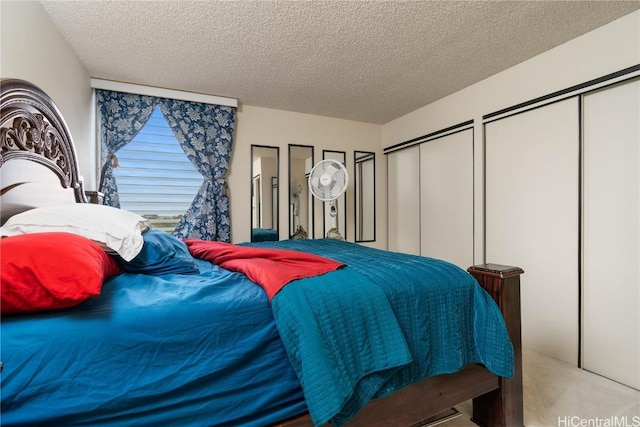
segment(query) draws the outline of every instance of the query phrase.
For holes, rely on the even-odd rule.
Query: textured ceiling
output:
[[[273,108],[374,123],[385,123],[514,65],[640,8],[640,1],[273,1],[43,1],[43,6],[92,77],[238,98],[240,104]]]

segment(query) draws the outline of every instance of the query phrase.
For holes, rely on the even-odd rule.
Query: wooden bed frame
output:
[[[454,374],[436,376],[408,386],[389,396],[372,401],[348,423],[348,427],[369,426],[419,426],[428,418],[465,401],[473,399],[473,421],[480,425],[512,427],[523,426],[522,354],[521,347],[520,276],[523,272],[521,268],[489,264],[483,264],[467,269],[486,291],[494,298],[503,314],[508,331],[514,346],[515,356],[514,376],[510,379],[501,378],[491,373],[481,365],[471,365]],[[62,188],[71,193],[77,203],[87,203],[87,199],[79,173],[74,146],[66,124],[54,103],[43,91],[31,84],[22,80],[10,79],[1,81],[0,110],[0,166],[12,159],[24,159],[42,164],[54,172],[60,180]],[[314,426],[309,416],[304,416],[278,424],[277,427],[293,427]],[[24,182],[3,182],[0,196],[20,186]]]

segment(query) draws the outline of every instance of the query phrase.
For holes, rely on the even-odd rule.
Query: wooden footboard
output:
[[[501,378],[491,373],[481,365],[471,365],[454,374],[436,376],[408,386],[389,396],[371,402],[346,424],[347,427],[395,426],[417,426],[424,420],[462,402],[473,399],[473,421],[481,426],[494,427],[512,427],[523,426],[521,325],[520,300],[520,276],[523,272],[521,268],[492,264],[484,264],[468,268],[469,272],[494,299],[501,310],[514,347],[514,376],[510,379]],[[277,427],[310,427],[314,425],[309,414],[277,425]]]
[[[522,355],[521,325],[520,276],[524,271],[520,268],[493,264],[484,264],[471,267],[468,270],[485,290],[494,298],[503,314],[506,326],[514,347],[514,376],[510,379],[498,378],[500,387],[493,391],[477,397],[473,399],[473,421],[480,425],[487,426],[524,426],[523,413]]]

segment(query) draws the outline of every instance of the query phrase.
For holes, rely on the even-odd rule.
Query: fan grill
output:
[[[309,177],[309,188],[313,195],[319,199],[325,201],[329,201],[334,200],[340,196],[346,189],[348,182],[348,175],[346,169],[342,163],[334,160],[323,160],[314,166]]]

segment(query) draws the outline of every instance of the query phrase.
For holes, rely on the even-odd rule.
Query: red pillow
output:
[[[74,234],[58,232],[27,234],[0,239],[0,306],[2,314],[26,312],[56,309],[74,306],[89,298],[100,294],[103,281],[121,271],[116,262],[95,242]]]

